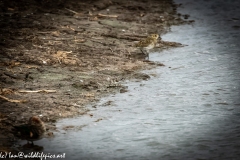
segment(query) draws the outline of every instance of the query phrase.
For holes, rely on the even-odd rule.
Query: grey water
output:
[[[60,120],[57,124],[60,132],[55,133],[55,137],[51,139],[43,139],[35,143],[44,147],[44,152],[49,153],[66,153],[66,159],[73,160],[98,159],[96,160],[118,159],[137,160],[146,159],[153,160],[157,159],[162,160],[207,160],[211,159],[222,160],[220,159],[237,160],[240,156],[240,45],[240,1],[236,0],[223,0],[213,1],[203,0],[199,1],[183,0],[176,0],[175,3],[182,3],[177,12],[184,14],[189,14],[191,19],[196,21],[192,25],[172,26],[170,32],[162,36],[162,40],[179,42],[188,46],[165,50],[161,52],[150,53],[150,60],[162,62],[166,66],[143,72],[151,75],[151,79],[147,81],[126,82],[129,92],[116,94],[102,99],[90,113],[94,116],[85,115],[78,118]],[[67,125],[84,126],[83,128],[66,131],[60,129]],[[109,101],[110,105],[103,105],[108,103]]]

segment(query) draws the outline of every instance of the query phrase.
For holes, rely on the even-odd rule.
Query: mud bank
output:
[[[134,47],[134,43],[147,36],[152,33],[165,34],[171,25],[175,25],[192,22],[187,20],[188,15],[183,15],[177,14],[176,10],[179,4],[174,4],[172,0],[152,1],[129,1],[125,0],[119,1],[114,0],[84,1],[76,1],[70,0],[66,2],[59,0],[55,0],[29,1],[25,0],[17,1],[10,1],[4,0],[0,2],[0,61],[0,106],[0,151],[11,151],[8,147],[12,145],[14,137],[10,132],[13,125],[25,123],[30,116],[37,115],[47,124],[48,133],[50,133],[55,129],[54,124],[57,119],[85,114],[89,111],[84,107],[91,103],[95,103],[103,96],[116,92],[126,92],[127,88],[121,84],[124,80],[131,79],[147,80],[151,76],[138,72],[144,69],[149,69],[158,66],[163,66],[165,65],[144,59],[146,58],[140,51]],[[156,51],[169,48],[181,46],[181,44],[159,40]]]

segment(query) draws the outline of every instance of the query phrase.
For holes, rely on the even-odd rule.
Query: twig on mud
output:
[[[99,41],[98,41],[91,39],[91,41],[96,42],[102,44],[103,44],[103,42]]]
[[[53,40],[58,41],[64,41],[73,40],[73,38],[42,38],[42,40],[52,40],[55,41]]]
[[[25,90],[21,90],[17,92],[22,93],[54,93],[57,91],[55,90],[39,90],[33,91]]]
[[[72,16],[77,19],[87,19],[89,17],[82,17],[83,15],[83,13],[81,13],[71,10],[67,8],[64,8],[67,10],[75,14]]]
[[[67,10],[75,14],[80,14],[78,12],[71,10],[67,8],[64,8]]]
[[[82,43],[86,41],[85,39],[75,39],[72,41],[77,42],[78,42]]]
[[[18,103],[23,103],[27,101],[25,100],[18,100],[10,99],[1,95],[0,94],[0,98],[1,98],[9,102]]]
[[[70,26],[65,27],[69,29],[70,29],[74,31],[76,30]]]
[[[119,17],[116,15],[106,15],[99,13],[98,16],[103,17],[115,18]]]
[[[36,69],[40,67],[32,65],[25,65],[24,67],[29,69],[34,68]]]

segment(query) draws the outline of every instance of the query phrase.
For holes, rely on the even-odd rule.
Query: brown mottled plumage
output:
[[[143,55],[144,54],[148,56],[149,56],[148,51],[149,50],[155,47],[158,39],[159,37],[159,35],[157,34],[152,34],[147,37],[147,38],[140,41],[134,46],[137,47],[142,51]]]
[[[35,116],[34,116],[29,119],[28,124],[24,124],[19,126],[14,126],[16,133],[17,131],[17,136],[21,139],[26,139],[27,141],[31,141],[33,145],[33,141],[35,141],[41,139],[44,134],[46,130],[45,125],[41,119]]]

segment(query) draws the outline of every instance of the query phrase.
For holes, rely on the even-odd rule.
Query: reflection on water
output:
[[[193,2],[189,0],[177,0],[177,3],[183,3],[183,7],[178,10],[184,14],[190,14],[192,19],[196,21],[193,26],[189,25],[172,27],[172,31],[162,37],[164,40],[180,42],[189,45],[185,47],[167,50],[160,53],[154,53],[150,54],[150,60],[163,62],[166,66],[145,72],[158,76],[153,77],[148,81],[125,83],[129,88],[129,92],[121,94],[117,94],[104,99],[97,105],[97,109],[92,109],[92,117],[87,115],[79,118],[62,120],[56,125],[60,128],[67,125],[82,126],[86,125],[85,127],[57,133],[52,140],[44,139],[35,143],[45,147],[43,151],[53,153],[61,153],[65,152],[67,159],[157,159],[165,160],[174,159],[237,159],[240,155],[240,70],[238,64],[240,64],[240,49],[239,45],[240,33],[236,26],[240,26],[240,14],[239,12],[240,2],[236,0],[227,1],[221,0],[215,2],[209,1]],[[109,105],[101,105],[109,101],[114,101]]]

